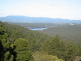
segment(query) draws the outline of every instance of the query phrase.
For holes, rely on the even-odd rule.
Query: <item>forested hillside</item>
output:
[[[6,23],[0,22],[0,61],[81,61],[81,45],[77,44],[73,42],[71,42],[67,40],[61,39],[59,36],[59,35],[54,36],[56,37],[51,37],[40,32],[32,31],[17,25],[14,25]]]
[[[42,32],[49,35],[53,37],[57,35],[58,34],[61,38],[65,39],[76,42],[81,43],[81,25],[68,25],[64,26],[53,27],[43,30]]]

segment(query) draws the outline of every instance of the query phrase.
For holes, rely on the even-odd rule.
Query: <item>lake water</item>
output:
[[[28,28],[31,30],[43,30],[48,28]]]

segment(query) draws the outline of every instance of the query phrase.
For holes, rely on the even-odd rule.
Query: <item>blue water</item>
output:
[[[43,30],[48,28],[28,28],[31,30]]]

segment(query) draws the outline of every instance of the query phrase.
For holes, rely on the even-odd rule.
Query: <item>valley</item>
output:
[[[80,38],[81,34],[81,24],[74,24],[70,23],[72,24],[66,23],[61,24],[63,23],[15,23],[13,24],[19,25],[23,27],[27,28],[31,30],[38,31],[48,35],[54,37],[57,35],[59,35],[62,39],[71,40],[69,41],[79,42],[77,43],[81,42],[81,36]]]

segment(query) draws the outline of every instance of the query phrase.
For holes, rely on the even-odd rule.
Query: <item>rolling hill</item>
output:
[[[49,35],[53,37],[57,35],[59,35],[61,38],[73,41],[78,42],[80,43],[81,41],[81,25],[67,25],[69,26],[64,26],[60,27],[62,26],[56,27],[54,27],[43,30],[42,32]]]

